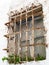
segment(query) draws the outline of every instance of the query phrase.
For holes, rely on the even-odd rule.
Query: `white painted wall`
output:
[[[6,34],[7,31],[7,27],[4,25],[5,24],[5,22],[8,22],[8,16],[7,16],[7,13],[9,11],[9,7],[11,5],[12,7],[10,7],[11,9],[10,10],[14,10],[14,9],[17,9],[17,6],[19,9],[20,7],[25,7],[26,5],[29,4],[29,1],[31,3],[35,1],[37,1],[37,0],[0,0],[0,65],[10,65],[6,61],[4,62],[1,60],[3,56],[7,56],[7,53],[1,49],[6,48],[7,45],[7,39],[4,37],[4,34]],[[45,26],[47,28],[46,41],[49,44],[49,0],[38,0],[40,3],[42,3],[43,7],[44,14],[45,16],[44,16],[44,24],[45,24]],[[38,62],[33,61],[33,62],[29,62],[21,65],[49,65],[49,45],[48,45],[48,48],[46,49],[46,53],[47,53],[47,59],[43,61],[38,61]],[[14,1],[11,3],[11,1]],[[18,6],[19,4],[20,6]],[[26,1],[28,1],[26,2]],[[14,8],[14,7],[16,7]],[[16,1],[16,2],[15,2]],[[25,2],[24,1],[25,1]],[[11,4],[12,4],[12,5]],[[13,7],[13,8],[12,7]]]

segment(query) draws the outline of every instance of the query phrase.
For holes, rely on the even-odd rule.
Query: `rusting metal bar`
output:
[[[40,28],[40,27],[36,28],[32,28],[31,30],[29,29],[24,30],[24,32],[26,32],[34,30],[44,30],[45,32],[45,28],[43,27]],[[9,38],[9,35],[12,35],[17,34],[15,35],[20,34],[20,30],[19,32],[12,32],[14,33],[3,35],[8,38]],[[21,32],[23,32],[22,29]]]
[[[36,8],[32,9],[29,11],[27,11],[27,13],[33,10],[34,11],[42,6],[37,6]],[[14,18],[20,16],[20,13],[19,15],[11,17],[12,18]]]
[[[28,45],[30,44],[26,45],[24,45],[22,46],[21,44],[21,47],[32,46],[43,45],[47,47],[48,47],[48,44],[44,43],[35,43],[37,44],[32,44]],[[10,50],[6,48],[2,50],[9,51],[7,50]]]
[[[40,19],[44,17],[42,14],[40,17],[35,18],[35,20],[36,20]],[[9,22],[4,24],[8,26],[12,21]],[[32,16],[33,15],[28,15],[28,18]],[[23,18],[21,19],[26,19],[24,18]],[[18,20],[17,23],[19,20],[18,18]]]
[[[27,8],[26,10],[26,30],[27,30],[28,29],[27,20]],[[28,50],[28,46],[25,48],[27,48],[26,53],[26,61],[28,60],[28,56],[27,58],[28,53],[27,55]],[[26,31],[26,44],[27,44],[28,36],[28,32]]]
[[[21,32],[21,28],[22,16],[22,12],[20,15],[20,46],[21,50],[19,52],[19,57],[20,57],[22,58],[21,52],[22,53],[21,41],[21,37],[22,35],[21,34],[22,30]],[[19,58],[19,61],[21,61],[21,59]]]
[[[32,44],[34,44],[34,19],[33,10],[32,11],[32,30],[33,28],[32,33],[32,40],[33,40]],[[33,48],[33,53],[34,51],[34,46]],[[34,57],[34,52],[33,54],[33,59]],[[31,8],[33,9],[33,7]]]
[[[32,9],[27,11],[27,14],[30,12],[34,11],[42,6],[37,6],[36,8],[32,8]],[[41,12],[43,11],[41,11],[37,13],[33,13],[34,15],[35,16],[43,13]],[[16,15],[12,17],[11,15],[10,20],[12,18],[19,17],[21,13],[18,15]],[[7,25],[11,22],[13,21],[11,21],[7,23],[4,24]],[[26,14],[26,12],[23,12],[22,15]],[[29,16],[30,16],[30,15],[29,14]]]
[[[14,53],[14,65],[15,65],[15,61],[16,57],[15,58],[16,52],[18,49],[17,50],[16,39],[16,34],[14,34],[14,42],[15,46]],[[13,23],[14,24],[16,20],[16,16]],[[15,30],[15,24],[14,26],[14,32]]]
[[[47,44],[45,43],[35,43],[31,44],[21,45],[22,47],[33,46],[41,45],[45,45],[47,48]]]

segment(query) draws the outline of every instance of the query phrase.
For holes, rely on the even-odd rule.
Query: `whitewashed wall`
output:
[[[7,45],[7,39],[3,35],[6,34],[7,31],[6,30],[7,30],[7,27],[4,25],[5,24],[5,22],[8,22],[8,16],[7,16],[7,13],[9,11],[9,7],[10,5],[13,6],[13,8],[12,7],[10,7],[10,10],[12,10],[13,9],[14,10],[15,8],[17,9],[21,7],[25,7],[27,4],[29,4],[29,1],[31,4],[32,2],[37,1],[37,0],[0,0],[0,65],[10,65],[7,63],[7,61],[4,62],[1,60],[3,56],[7,56],[7,53],[5,51],[2,50],[3,48],[6,48]],[[42,3],[43,7],[44,14],[45,16],[44,16],[44,23],[46,28],[47,28],[46,41],[49,44],[49,0],[38,0],[39,2]],[[21,65],[49,65],[49,45],[48,45],[48,48],[46,49],[47,59],[42,61],[35,62],[34,60],[33,62],[28,62],[28,63],[25,63]],[[13,1],[12,3],[10,2]],[[18,8],[16,8],[17,6]],[[15,1],[17,1],[15,2]],[[24,1],[26,1],[24,2]],[[20,5],[18,6],[18,5]],[[27,1],[27,2],[26,2]],[[12,5],[11,5],[12,4]],[[25,5],[25,6],[24,6]]]

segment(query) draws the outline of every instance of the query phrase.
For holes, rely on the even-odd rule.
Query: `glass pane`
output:
[[[30,17],[30,19],[29,17],[27,21],[28,29],[28,30],[32,29],[32,25],[33,27],[32,22],[32,17]]]
[[[26,45],[26,32],[23,31],[21,34],[21,43],[20,44],[21,44],[21,60],[24,60],[25,57],[27,57],[25,56],[26,48],[25,46]],[[25,60],[27,60],[25,59]]]
[[[26,31],[26,20],[22,20],[21,25],[21,29],[22,31]]]
[[[18,22],[20,21],[16,22],[16,32],[19,32],[20,30],[20,22]]]
[[[29,52],[28,52],[30,57],[34,57],[33,56],[34,49],[33,51],[34,47],[33,46],[34,42],[34,38],[32,36],[32,31],[28,31],[28,40],[29,40],[28,44],[29,44],[28,48]]]
[[[15,37],[15,52],[17,56],[19,53],[18,54],[19,50],[19,34],[16,34]]]
[[[42,43],[45,43],[45,37],[43,36],[39,36],[41,37],[38,37],[34,39],[35,43],[40,43],[38,44]]]
[[[26,42],[26,32],[22,32],[21,35],[21,42]]]

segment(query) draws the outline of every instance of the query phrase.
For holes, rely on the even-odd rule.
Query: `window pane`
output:
[[[29,17],[27,21],[28,29],[32,29],[32,25],[33,27],[32,22],[32,17],[30,17],[30,19]]]
[[[26,20],[22,20],[21,25],[21,29],[22,31],[26,31]]]
[[[16,32],[19,32],[20,30],[20,22],[18,22],[20,21],[16,22]]]

